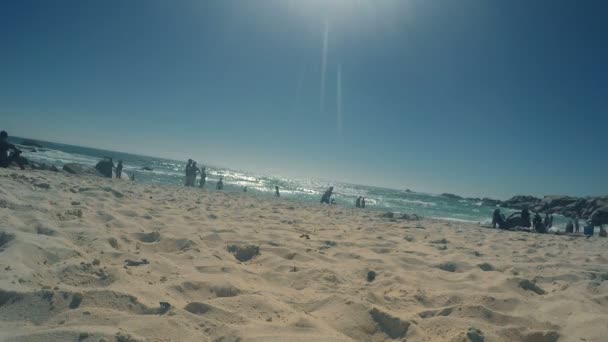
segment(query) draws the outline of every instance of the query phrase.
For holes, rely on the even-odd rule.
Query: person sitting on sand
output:
[[[275,197],[280,197],[279,187],[277,186],[275,186]]]
[[[492,227],[495,228],[499,228],[504,225],[505,219],[503,215],[501,214],[500,209],[496,208],[493,213],[492,223]]]
[[[121,179],[123,167],[123,163],[120,159],[116,167],[116,177],[117,179]]]
[[[545,225],[539,213],[536,213],[533,220],[533,226],[534,230],[538,233],[545,233],[546,231]]]
[[[223,177],[220,177],[220,178],[216,185],[216,190],[222,190],[223,188]]]
[[[355,208],[361,208],[361,201],[362,197],[360,195],[356,200],[355,206],[357,207]]]
[[[321,199],[321,203],[331,204],[330,203],[330,197],[332,196],[333,190],[334,189],[332,185],[323,195]]]
[[[206,167],[203,166],[200,171],[201,175],[200,184],[199,183],[200,188],[203,188],[206,182],[207,173],[206,172]]]
[[[14,162],[19,166],[21,170],[25,169],[22,157],[20,157],[21,151],[12,144],[8,143],[8,135],[6,131],[0,131],[0,167],[4,168],[8,167]]]

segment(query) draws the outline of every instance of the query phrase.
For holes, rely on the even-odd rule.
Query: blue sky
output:
[[[16,0],[0,2],[0,127],[15,135],[178,159],[191,157],[207,163],[297,177],[311,177],[424,191],[505,197],[516,194],[561,194],[584,195],[608,194],[608,143],[608,21],[607,1],[538,1],[309,0],[194,0],[172,1],[159,0],[103,1],[76,0],[40,1]]]

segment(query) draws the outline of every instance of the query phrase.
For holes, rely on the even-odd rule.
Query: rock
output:
[[[467,340],[471,342],[483,342],[485,341],[485,337],[482,331],[476,328],[469,326],[467,332]]]
[[[94,168],[81,164],[75,163],[68,163],[63,166],[63,170],[71,174],[82,175],[96,175],[97,173]]]
[[[60,171],[55,165],[51,165],[49,169],[50,171],[55,172],[60,172]]]
[[[44,146],[39,142],[38,142],[34,140],[26,139],[22,141],[20,145],[39,148],[43,148],[46,146]]]
[[[464,198],[461,196],[449,193],[442,193],[441,196],[444,197],[456,200],[460,200]]]
[[[108,178],[112,178],[113,176],[113,172],[114,166],[113,162],[108,159],[103,159],[105,160],[102,160],[96,164],[95,169],[104,177]]]
[[[394,213],[392,212],[387,212],[383,214],[382,213],[381,217],[386,218],[394,218]]]
[[[376,276],[377,275],[375,271],[369,271],[367,274],[367,281],[369,282],[373,282],[375,280]]]
[[[457,265],[451,262],[448,262],[437,265],[436,267],[444,271],[449,272],[456,272],[457,268]]]
[[[482,198],[481,201],[483,206],[495,207],[501,205],[502,201],[489,198]]]
[[[488,263],[482,263],[477,266],[482,270],[486,272],[489,271],[494,271],[494,266]]]
[[[153,171],[153,168],[148,166],[144,166],[143,168],[142,166],[142,170],[147,171]]]
[[[594,211],[593,212],[590,216],[590,219],[592,223],[592,225],[596,226],[600,226],[604,224],[608,224],[608,206],[604,206],[606,207],[599,208]]]
[[[541,203],[541,199],[531,196],[515,196],[510,199],[506,201],[502,202],[500,206],[503,207],[522,210],[523,209],[532,209]]]

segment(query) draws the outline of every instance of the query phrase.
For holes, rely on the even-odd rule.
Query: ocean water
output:
[[[199,166],[203,165],[207,166],[207,179],[206,190],[215,189],[215,185],[220,176],[224,178],[224,191],[241,191],[244,186],[248,186],[248,195],[273,197],[275,184],[280,187],[281,197],[298,201],[318,203],[324,191],[330,186],[335,186],[334,197],[338,205],[352,208],[358,196],[365,197],[367,210],[388,211],[400,213],[415,213],[424,217],[436,218],[454,221],[486,224],[490,223],[494,207],[483,206],[479,201],[466,199],[451,199],[439,195],[361,185],[349,184],[336,181],[325,181],[310,179],[301,179],[287,178],[274,175],[266,175],[245,171],[211,166],[197,160]],[[67,163],[79,163],[93,166],[104,157],[111,157],[114,161],[123,160],[124,172],[135,175],[135,182],[183,186],[186,161],[179,161],[76,146],[49,142],[41,142],[44,148],[36,148],[36,152],[24,151],[23,156],[35,162],[53,164],[60,168]],[[564,224],[563,218],[555,218],[558,225]],[[23,140],[19,138],[11,138],[13,142],[19,144]],[[506,209],[500,209],[507,215],[514,211]],[[142,167],[151,167],[153,171],[145,171]]]

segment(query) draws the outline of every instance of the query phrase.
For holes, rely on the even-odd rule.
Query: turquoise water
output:
[[[273,197],[275,184],[279,186],[282,198],[318,203],[323,192],[331,185],[335,188],[334,197],[338,205],[353,208],[357,196],[366,197],[366,207],[371,210],[415,213],[422,216],[457,221],[480,223],[489,223],[494,208],[484,206],[476,200],[447,198],[437,195],[360,185],[310,179],[294,179],[206,165],[203,161],[197,161],[199,166],[203,165],[207,166],[207,189],[215,189],[215,184],[220,176],[224,177],[224,191],[242,191],[243,186],[248,186],[248,195]],[[182,186],[184,182],[184,169],[187,162],[82,147],[48,142],[43,142],[44,148],[38,148],[36,152],[24,152],[25,157],[37,162],[51,164],[60,167],[67,163],[75,162],[94,166],[101,158],[112,157],[114,161],[123,160],[125,172],[135,174],[136,182]],[[151,167],[154,171],[143,171],[142,167]],[[14,143],[20,143],[21,139],[15,138]],[[502,209],[507,214],[512,211]]]

